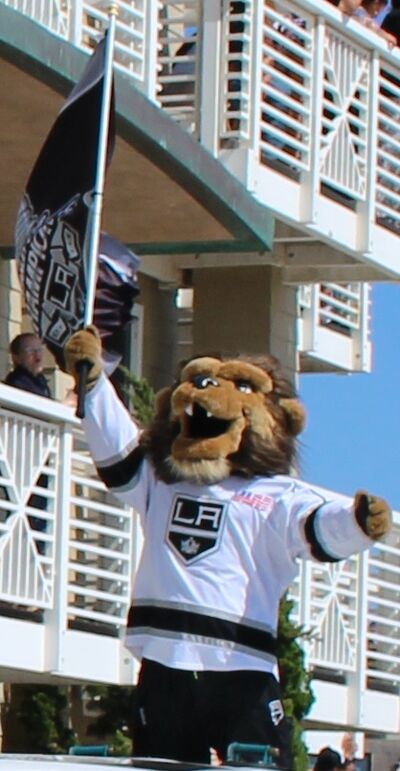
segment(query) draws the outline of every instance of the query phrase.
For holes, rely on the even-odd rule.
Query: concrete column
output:
[[[264,266],[203,269],[194,271],[193,353],[216,352],[261,354],[269,352],[269,326],[270,270]]]
[[[162,284],[149,276],[140,275],[141,292],[140,299],[144,307],[143,322],[143,376],[148,379],[152,387],[156,390],[171,383],[176,374],[177,360],[177,328],[178,314],[175,302],[175,296],[176,288],[168,284]]]
[[[296,349],[296,321],[297,317],[296,288],[282,285],[281,270],[267,266],[252,266],[248,267],[194,270],[193,353],[216,352],[260,354],[270,353],[279,358],[288,375],[295,378],[297,358]]]
[[[282,271],[277,268],[270,268],[269,336],[270,352],[279,359],[288,376],[295,380],[298,369],[298,361],[296,331],[297,325],[297,287],[283,284],[282,279]]]

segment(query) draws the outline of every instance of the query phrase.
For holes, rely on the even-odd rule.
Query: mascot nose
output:
[[[211,385],[214,386],[219,386],[218,381],[211,377],[202,375],[198,375],[193,378],[193,383],[197,389],[204,389]]]

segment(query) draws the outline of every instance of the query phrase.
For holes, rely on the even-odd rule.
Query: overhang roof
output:
[[[125,243],[134,245],[139,253],[157,253],[258,250],[265,251],[271,248],[273,233],[273,218],[265,207],[259,204],[240,182],[194,138],[136,89],[128,79],[116,73],[117,145],[106,183],[102,227]],[[34,161],[68,92],[83,70],[88,54],[50,32],[29,18],[0,4],[1,58],[0,96],[3,119],[0,125],[0,170],[3,181],[0,194],[0,248],[5,256],[11,256],[17,208]]]

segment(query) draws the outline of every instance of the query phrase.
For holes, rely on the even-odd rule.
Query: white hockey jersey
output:
[[[193,670],[227,670],[248,669],[276,672],[276,629],[280,599],[296,575],[298,558],[336,561],[368,548],[372,543],[358,526],[348,500],[338,496],[329,501],[304,483],[288,476],[242,478],[233,476],[209,486],[183,482],[167,484],[157,478],[151,463],[137,451],[138,430],[107,378],[103,376],[86,398],[84,428],[99,474],[116,496],[139,513],[144,534],[144,546],[134,585],[126,637],[126,645],[139,660],[143,657],[171,667]]]

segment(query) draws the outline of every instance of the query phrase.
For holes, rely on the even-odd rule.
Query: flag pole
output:
[[[96,282],[96,271],[100,238],[102,208],[103,202],[108,140],[110,111],[113,79],[113,63],[116,17],[118,13],[117,3],[112,3],[109,8],[109,25],[107,35],[105,53],[105,69],[100,119],[100,125],[97,164],[92,206],[89,224],[90,229],[87,259],[87,281],[84,321],[85,327],[92,322],[94,309]]]
[[[86,295],[84,317],[84,326],[90,325],[93,321],[97,273],[97,263],[100,239],[101,223],[107,155],[109,124],[113,78],[113,64],[116,18],[118,14],[118,3],[112,2],[108,10],[109,20],[105,48],[104,75],[97,157],[96,172],[92,203],[88,226],[86,267]],[[84,417],[84,400],[86,388],[87,377],[90,370],[90,364],[86,361],[81,361],[79,368],[79,383],[76,415],[80,418]]]

